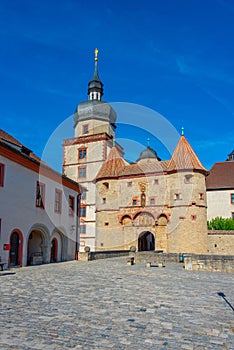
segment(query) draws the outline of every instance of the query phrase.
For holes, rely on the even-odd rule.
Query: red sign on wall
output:
[[[9,251],[10,249],[10,244],[4,244],[3,248],[4,250]]]

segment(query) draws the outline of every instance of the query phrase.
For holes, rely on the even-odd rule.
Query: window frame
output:
[[[138,198],[132,198],[132,206],[137,206],[138,204]]]
[[[175,201],[180,200],[182,200],[182,194],[180,192],[176,192],[175,194],[174,192],[174,199]]]
[[[80,207],[80,214],[79,212],[80,216],[80,217],[85,218],[87,213],[86,212],[86,206],[82,205]],[[82,212],[83,210],[84,212],[85,213]],[[86,215],[83,215],[84,214]]]
[[[231,193],[230,196],[230,200],[231,204],[234,204],[234,193]]]
[[[37,181],[36,184],[36,207],[38,208],[45,209],[45,184],[39,181]],[[41,193],[41,188],[42,190],[42,196]],[[39,193],[38,191],[39,189]],[[40,199],[39,197],[40,195]],[[39,202],[40,200],[40,204]]]
[[[81,224],[80,227],[80,234],[86,234],[86,225],[85,224]]]
[[[150,204],[151,206],[155,205],[156,201],[155,197],[150,197]],[[153,204],[152,202],[153,200]]]
[[[68,209],[69,215],[70,217],[74,217],[75,207],[75,197],[71,195],[69,195]]]
[[[87,167],[85,166],[79,166],[78,169],[78,178],[86,178],[87,174]]]
[[[89,124],[86,124],[82,125],[82,134],[88,134],[89,132]]]
[[[1,163],[0,164],[0,187],[4,187],[5,170],[5,164]]]
[[[55,189],[54,210],[55,213],[61,214],[62,210],[62,191],[60,189],[56,188]],[[57,200],[57,196],[58,194],[58,198]]]
[[[86,159],[87,157],[87,148],[83,147],[81,148],[79,148],[78,151],[78,159],[81,160]]]

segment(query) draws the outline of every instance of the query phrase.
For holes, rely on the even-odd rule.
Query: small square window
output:
[[[85,124],[84,126],[83,124],[83,134],[87,134],[89,132],[88,125],[89,124]]]
[[[110,189],[109,188],[109,183],[108,182],[104,182],[103,185],[106,190]]]
[[[86,177],[86,168],[84,165],[83,167],[79,167],[78,170],[78,176],[79,178],[84,177],[82,178]]]
[[[105,222],[105,226],[108,226],[109,224],[109,222]]]
[[[127,182],[127,186],[130,187],[132,186],[132,182]]]
[[[185,177],[184,182],[188,184],[191,183],[191,180],[193,176],[194,175],[189,174],[185,175]]]
[[[157,179],[155,179],[154,182],[155,185],[158,185],[159,184],[159,180]]]
[[[55,195],[54,210],[57,213],[61,213],[62,205],[62,191],[58,189],[55,189]]]
[[[231,204],[234,204],[234,193],[232,193],[231,196]]]
[[[4,185],[4,179],[5,169],[5,165],[1,163],[0,164],[0,187],[3,187]]]
[[[155,198],[151,198],[150,200],[150,204],[153,205],[155,205]]]
[[[175,193],[174,196],[174,200],[181,200],[182,198],[182,197],[181,193]]]
[[[69,195],[69,216],[74,216],[74,210],[75,200],[74,196]]]
[[[204,193],[199,193],[199,198],[200,200],[204,200]]]
[[[191,215],[191,219],[192,221],[196,221],[197,217],[196,215]]]

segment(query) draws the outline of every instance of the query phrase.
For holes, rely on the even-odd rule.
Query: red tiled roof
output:
[[[120,172],[124,168],[127,163],[120,155],[116,147],[112,147],[106,161],[104,163],[98,173],[96,177],[96,179],[107,178],[111,178],[118,177]]]
[[[207,173],[207,171],[200,161],[190,145],[184,136],[181,136],[181,137],[175,149],[171,159],[168,165],[168,171],[186,170],[187,169],[200,170]]]
[[[12,136],[6,132],[4,130],[0,129],[0,139],[4,140],[19,146],[22,146],[22,144]]]
[[[162,173],[162,172],[167,170],[168,161],[158,161],[157,158],[153,159],[149,158],[151,159],[143,159],[135,163],[127,165],[120,173],[120,176],[139,175],[143,175],[151,173],[158,173],[158,172]]]
[[[234,189],[234,161],[226,161],[224,162],[219,162],[215,163],[211,169],[209,174],[206,179],[206,186],[208,190],[215,189],[226,189],[230,188]]]
[[[5,141],[13,146],[15,145],[15,146],[19,147],[19,150],[26,149],[29,151],[28,157],[29,155],[29,157],[38,161],[45,164],[41,159],[30,150],[21,143],[11,135],[3,130],[1,128],[0,131],[0,140]]]

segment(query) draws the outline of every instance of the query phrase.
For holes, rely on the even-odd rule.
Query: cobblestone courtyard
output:
[[[167,264],[165,268],[153,268],[147,269],[144,264],[137,264],[133,266],[127,266],[125,258],[87,262],[71,262],[23,268],[11,270],[11,274],[1,273],[0,279],[1,287],[1,315],[0,320],[1,332],[0,349],[57,349],[161,349],[234,349],[234,276],[226,274],[185,271],[181,265]]]

